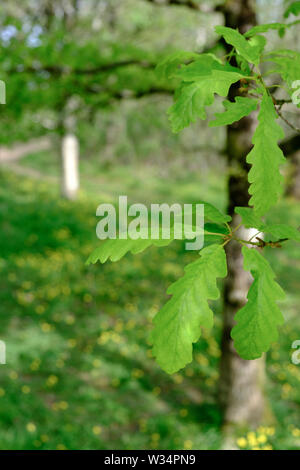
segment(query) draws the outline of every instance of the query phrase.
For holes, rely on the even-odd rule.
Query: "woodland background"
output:
[[[0,365],[0,449],[218,449],[224,446],[224,415],[220,405],[219,376],[223,310],[221,300],[215,307],[215,325],[212,332],[206,332],[195,346],[194,362],[172,377],[165,374],[154,362],[148,340],[153,316],[166,300],[166,288],[183,274],[183,266],[195,258],[192,252],[185,252],[183,243],[177,242],[164,249],[152,248],[139,255],[128,255],[119,262],[85,267],[85,260],[98,243],[95,232],[97,206],[103,202],[117,203],[118,195],[128,195],[129,203],[195,202],[205,200],[225,211],[228,203],[227,183],[232,168],[225,163],[226,129],[211,129],[201,120],[177,136],[171,133],[165,110],[172,102],[173,83],[158,81],[153,68],[157,62],[175,50],[212,51],[220,55],[225,53],[214,32],[214,25],[224,24],[224,1],[81,0],[9,1],[0,6],[0,77],[7,85],[7,105],[0,105],[0,338],[7,343],[7,365]],[[286,322],[266,359],[264,392],[267,412],[256,422],[238,422],[234,424],[232,446],[244,449],[300,449],[300,366],[291,362],[291,343],[300,337],[300,297],[299,250],[289,241],[281,250],[266,250],[267,256],[288,296],[282,307]],[[286,195],[272,213],[274,223],[300,224],[299,140],[285,123],[281,122],[294,148],[284,168]],[[80,147],[80,190],[72,199],[61,196],[61,146],[64,136],[70,132],[77,137]],[[259,0],[253,6],[258,22],[282,21],[287,2]],[[299,24],[280,39],[276,31],[268,33],[269,47],[299,48]],[[299,124],[299,117],[287,108],[284,115],[295,124]],[[209,117],[222,108],[218,103],[209,110]],[[226,4],[237,4],[245,9],[248,3],[235,1]]]

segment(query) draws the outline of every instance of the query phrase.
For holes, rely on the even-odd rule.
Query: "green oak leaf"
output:
[[[188,82],[196,81],[210,75],[213,70],[217,70],[225,72],[230,72],[243,73],[240,69],[229,64],[228,63],[224,64],[214,54],[209,53],[205,54],[202,54],[198,56],[197,60],[187,65],[183,65],[179,70],[178,68],[175,76],[182,79],[183,81]]]
[[[247,228],[257,228],[259,231],[263,224],[263,223],[261,219],[255,212],[252,208],[246,207],[235,207],[235,213],[239,214],[241,216],[243,225]]]
[[[167,293],[173,296],[154,318],[154,329],[151,336],[153,344],[153,353],[159,365],[168,373],[174,373],[192,361],[193,343],[197,341],[201,334],[201,328],[211,328],[213,324],[213,313],[208,304],[208,299],[218,299],[220,294],[215,280],[219,277],[225,277],[227,273],[226,256],[223,246],[213,244],[203,249],[200,253],[200,259],[186,266],[184,276],[169,287]]]
[[[126,239],[115,238],[117,239],[108,239],[101,242],[100,246],[93,251],[87,259],[86,264],[94,264],[98,261],[104,263],[109,259],[114,262],[119,260],[129,252],[133,254],[137,254],[140,253],[152,245],[160,247],[169,245],[174,239],[173,233],[171,229],[170,239],[163,239],[161,235],[161,227],[160,229],[160,239],[151,239],[148,230],[140,230],[143,238],[135,239],[128,238]],[[209,203],[203,201],[199,201],[198,204],[204,204],[204,220],[212,222],[219,225],[205,224],[204,227],[204,236],[205,234],[204,245],[205,245],[211,242],[211,240],[215,240],[215,236],[210,235],[209,232],[228,233],[227,228],[219,224],[225,224],[231,221],[231,217],[220,212],[216,207]],[[192,226],[191,228],[195,233],[196,227]],[[195,208],[193,204],[192,213],[195,213]],[[198,229],[198,234],[200,234],[202,230]],[[182,240],[186,237],[182,234]]]
[[[173,76],[176,71],[178,70],[179,66],[183,64],[188,61],[195,60],[200,57],[198,54],[192,52],[182,51],[177,51],[166,58],[157,65],[156,71],[158,78],[163,79],[167,79]]]
[[[284,14],[285,19],[286,18],[291,14],[295,15],[296,16],[300,14],[300,1],[295,1],[287,8]]]
[[[223,97],[227,96],[230,86],[244,77],[242,74],[235,72],[227,72],[213,69],[210,74],[202,77],[197,82],[183,82],[176,95],[175,102],[168,111],[168,113],[173,132],[177,133],[187,126],[191,123],[196,121],[197,118],[206,119],[206,114],[205,107],[214,103],[214,93],[218,94]]]
[[[238,53],[248,61],[256,65],[258,65],[260,61],[261,49],[261,44],[257,45],[258,44],[252,44],[241,34],[238,31],[228,27],[222,26],[216,26],[215,30],[219,35],[223,36],[226,42],[234,47]]]
[[[140,253],[152,245],[160,247],[169,245],[174,239],[173,238],[167,239],[140,239],[134,240],[129,238],[127,239],[121,239],[109,239],[102,241],[101,245],[94,250],[87,259],[86,264],[94,264],[98,261],[105,263],[109,259],[114,262],[118,261],[129,252],[136,254]]]
[[[237,121],[248,115],[257,108],[257,100],[250,98],[237,96],[235,102],[225,101],[224,100],[223,104],[226,110],[224,113],[216,113],[216,119],[210,122],[208,126],[212,127],[229,125]]]
[[[270,233],[272,236],[277,238],[278,239],[285,239],[285,238],[299,242],[300,242],[300,234],[299,230],[295,229],[295,228],[285,224],[265,224],[264,226],[263,224],[261,231],[266,233]]]
[[[266,38],[263,36],[259,35],[255,35],[255,36],[250,38],[248,42],[250,43],[252,47],[257,49],[259,56],[261,55],[264,49],[267,42]]]
[[[258,231],[270,234],[278,240],[287,238],[287,239],[296,241],[300,243],[300,232],[295,228],[285,224],[270,224],[262,222],[261,218],[257,215],[253,209],[248,207],[236,207],[235,212],[241,216],[243,225],[247,228],[256,228]]]
[[[291,97],[298,87],[299,90],[300,72],[300,53],[295,51],[283,50],[277,52],[268,54],[269,60],[275,64],[270,72],[279,74],[282,78],[288,85],[288,91]],[[300,104],[294,104],[300,107]],[[298,98],[299,93],[297,93]]]
[[[243,247],[244,265],[245,270],[250,270],[254,280],[248,292],[248,301],[244,307],[236,314],[235,319],[237,323],[232,330],[231,335],[234,341],[234,345],[236,350],[241,357],[248,360],[258,358],[269,349],[271,343],[276,341],[278,337],[278,326],[284,322],[283,316],[276,302],[285,298],[285,294],[281,288],[274,280],[275,275],[268,262],[256,249]]]
[[[221,224],[227,223],[231,221],[231,216],[223,214],[221,211],[211,204],[207,202],[201,201],[199,201],[198,204],[203,204],[204,206],[204,216],[205,220],[209,220],[209,221]]]
[[[284,138],[284,133],[282,129],[276,122],[277,116],[272,99],[266,92],[262,99],[260,110],[258,117],[259,123],[252,139],[254,146],[247,157],[247,162],[253,166],[248,174],[248,178],[250,185],[249,192],[252,196],[249,202],[254,208],[258,216],[262,216],[268,211],[270,207],[276,203],[282,191],[282,177],[279,170],[279,166],[284,163],[285,159],[282,151],[277,144],[278,140]]]
[[[277,73],[281,75],[284,81],[286,81],[290,88],[292,86],[293,82],[300,79],[300,53],[293,51],[293,54],[289,55],[278,54],[270,55],[272,62],[276,64],[274,69],[272,69],[272,73]]]
[[[271,30],[277,30],[279,31],[285,29],[290,26],[289,24],[277,23],[270,23],[268,24],[264,24],[255,26],[248,30],[244,35],[244,37],[249,38],[250,38],[258,34],[267,32]]]

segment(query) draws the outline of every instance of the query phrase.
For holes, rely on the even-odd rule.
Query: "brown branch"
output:
[[[274,97],[276,96],[272,96],[274,103],[278,105],[279,106],[283,106],[285,104],[294,102],[291,100],[280,100],[276,98]]]
[[[160,94],[171,95],[173,94],[173,90],[161,87],[151,87],[147,89],[134,91],[135,90],[127,90],[117,91],[101,88],[85,87],[85,91],[86,91],[92,94],[99,94],[104,93],[108,94],[110,98],[114,100],[118,100],[132,98],[136,98],[136,99],[155,94]]]
[[[292,129],[296,132],[300,134],[300,129],[295,126],[286,119],[283,115],[280,110],[275,107],[277,113],[280,118]]]
[[[73,69],[67,66],[63,67],[59,66],[53,66],[43,65],[36,67],[29,66],[24,68],[24,69],[20,67],[12,69],[7,73],[36,73],[47,72],[52,74],[58,76],[65,74],[90,75],[113,70],[119,68],[135,65],[139,66],[143,68],[153,68],[157,65],[146,61],[142,61],[135,59],[128,59],[130,60],[117,61],[112,63],[102,64],[92,68],[85,69],[75,68]]]
[[[282,238],[278,240],[274,241],[271,241],[267,242],[257,236],[256,239],[259,242],[252,242],[250,238],[250,240],[244,240],[239,238],[233,237],[231,238],[239,242],[252,245],[252,246],[256,246],[259,248],[264,248],[267,246],[274,248],[280,248],[282,247],[281,243],[290,240],[287,238]],[[229,237],[228,242],[230,239]]]
[[[192,0],[145,0],[148,1],[148,2],[158,6],[169,6],[167,5],[176,6],[181,6],[189,8],[195,11],[201,11],[201,6],[199,3]]]
[[[281,109],[281,107],[285,104],[293,103],[291,99],[278,99],[273,96],[273,102],[275,99],[275,104],[279,106],[279,109]]]
[[[153,68],[157,65],[146,61],[142,61],[134,59],[128,60],[118,61],[113,63],[103,64],[91,69],[73,69],[74,74],[95,74],[100,72],[104,72],[127,66],[137,65],[143,68]]]

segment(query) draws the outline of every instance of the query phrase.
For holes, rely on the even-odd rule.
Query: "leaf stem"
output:
[[[224,234],[215,232],[211,232],[204,230],[204,235],[213,235],[222,237],[226,237],[227,235],[228,234]]]

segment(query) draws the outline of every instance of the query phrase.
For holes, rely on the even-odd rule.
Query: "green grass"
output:
[[[0,338],[7,343],[7,365],[0,367],[0,449],[215,449],[221,446],[220,426],[221,416],[216,400],[220,351],[221,306],[215,303],[216,320],[213,332],[206,332],[196,346],[194,362],[178,374],[167,376],[152,360],[148,338],[151,327],[151,319],[166,299],[166,287],[183,273],[183,266],[194,258],[194,253],[185,252],[182,242],[175,242],[165,249],[152,248],[137,256],[128,255],[119,262],[86,267],[84,261],[98,242],[95,235],[95,208],[103,201],[116,201],[118,194],[128,194],[132,202],[157,201],[186,202],[203,198],[221,207],[225,205],[224,186],[219,176],[197,175],[183,176],[173,183],[148,170],[123,168],[106,170],[91,182],[89,175],[83,173],[81,197],[76,203],[60,200],[55,184],[17,176],[7,171],[0,173],[0,217],[1,221],[0,244]],[[277,421],[273,428],[260,429],[255,436],[251,435],[240,441],[241,446],[254,447],[257,436],[265,436],[257,446],[269,445],[276,449],[300,448],[299,414],[300,410],[300,367],[291,363],[291,342],[300,338],[300,320],[297,312],[300,299],[298,266],[299,252],[290,241],[283,250],[269,250],[268,254],[281,283],[288,293],[283,309],[287,322],[281,330],[280,340],[268,355],[268,392]],[[296,203],[287,200],[276,214],[280,221],[295,220],[299,213]]]

